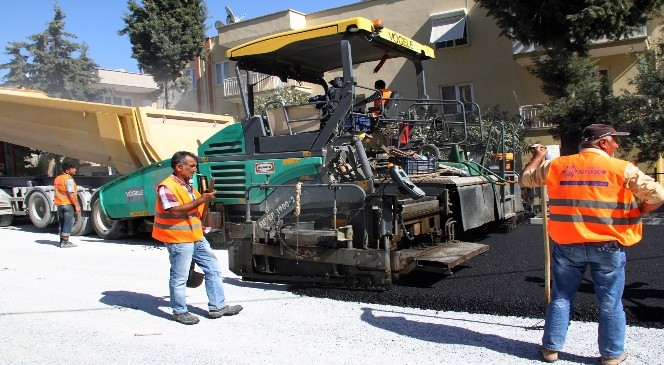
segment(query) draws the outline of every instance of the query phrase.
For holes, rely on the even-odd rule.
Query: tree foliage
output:
[[[612,111],[615,107],[616,99],[611,93],[608,80],[598,74],[596,65],[586,57],[582,57],[566,52],[552,53],[550,57],[536,61],[536,67],[531,70],[542,82],[542,89],[552,97],[551,101],[542,107],[540,114],[541,121],[555,126],[554,135],[561,140],[561,154],[566,155],[577,152],[582,129],[589,124],[598,123],[614,124]]]
[[[43,32],[29,36],[28,41],[20,42],[11,42],[4,48],[11,59],[8,63],[0,65],[0,69],[5,69],[9,72],[3,77],[3,81],[15,87],[40,90],[52,97],[80,100],[95,100],[104,90],[91,88],[91,85],[99,82],[97,71],[98,66],[88,55],[88,46],[84,43],[75,43],[76,36],[65,31],[65,14],[57,4],[54,7],[54,17]]]
[[[628,150],[634,148],[639,149],[636,158],[638,162],[655,161],[664,153],[664,62],[662,58],[664,54],[664,39],[658,39],[651,49],[644,53],[637,55],[637,67],[639,72],[630,82],[636,89],[636,93],[627,93],[619,97],[613,112],[616,121],[615,125],[617,129],[631,131],[631,137],[620,139],[621,148]]]
[[[269,91],[268,94],[262,97],[255,97],[254,106],[254,114],[259,115],[263,114],[267,108],[275,108],[279,107],[278,101],[284,105],[299,105],[307,103],[309,96],[298,91],[294,86],[288,85],[276,88]]]
[[[537,44],[546,49],[563,49],[586,56],[589,43],[593,40],[605,37],[611,40],[617,40],[636,30],[641,26],[658,15],[660,7],[664,4],[664,0],[588,0],[580,1],[558,0],[543,1],[521,0],[478,0],[479,5],[488,10],[488,15],[494,18],[502,30],[501,34],[525,44]]]
[[[186,64],[198,56],[205,57],[205,22],[207,15],[207,8],[203,0],[142,0],[140,5],[136,0],[128,0],[128,7],[129,13],[123,17],[126,27],[117,32],[121,35],[128,34],[132,45],[132,57],[136,59],[140,68],[149,73],[165,92],[167,107],[170,107],[168,85],[173,85],[182,75]]]
[[[615,113],[622,101],[610,95],[608,85],[598,76],[596,66],[588,60],[588,48],[591,41],[605,37],[610,40],[617,40],[638,29],[648,21],[659,15],[664,0],[596,0],[574,1],[559,0],[547,1],[515,0],[478,0],[479,4],[494,18],[505,36],[528,45],[541,46],[544,50],[543,58],[535,58],[536,68],[531,70],[542,82],[542,91],[552,99],[540,112],[542,120],[556,125],[555,134],[561,140],[561,154],[565,155],[577,152],[580,132],[588,124],[601,122],[606,123],[618,122],[618,117]]]
[[[0,69],[8,70],[2,81],[13,87],[40,90],[52,97],[88,101],[96,101],[105,89],[91,86],[100,82],[97,72],[98,66],[88,55],[88,44],[75,42],[76,36],[65,31],[65,14],[57,4],[54,7],[54,16],[43,32],[28,36],[26,41],[19,41],[9,42],[5,49],[5,53],[10,56],[10,62],[0,65]],[[20,175],[32,173],[27,162],[27,158],[35,154],[41,154],[50,156],[54,159],[62,158],[27,147],[21,146],[13,146],[12,148],[16,163],[16,173]],[[53,172],[41,171],[52,177]]]

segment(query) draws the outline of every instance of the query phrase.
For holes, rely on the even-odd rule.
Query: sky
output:
[[[77,36],[76,42],[88,44],[90,57],[103,69],[121,69],[131,72],[139,72],[136,62],[131,56],[131,45],[127,35],[121,36],[116,33],[124,27],[123,16],[127,11],[127,0],[56,0],[65,14],[65,31]],[[44,31],[54,16],[53,8],[55,0],[1,0],[2,6],[0,13],[0,65],[9,62],[11,58],[5,53],[8,42],[27,41],[28,36]],[[225,23],[227,14],[224,7],[229,6],[237,17],[254,18],[288,9],[297,10],[305,14],[359,2],[358,0],[207,0],[208,15],[206,36],[216,36],[214,24],[217,19]],[[0,78],[6,74],[6,70],[0,70]]]

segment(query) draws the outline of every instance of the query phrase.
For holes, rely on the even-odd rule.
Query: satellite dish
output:
[[[228,6],[225,6],[225,9],[227,13],[226,23],[228,24],[232,24],[241,21],[246,15],[245,13],[242,17],[238,18]]]
[[[224,23],[221,21],[215,21],[214,25],[216,29],[217,28],[220,28],[224,26]]]

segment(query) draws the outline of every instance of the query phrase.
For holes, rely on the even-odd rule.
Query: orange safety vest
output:
[[[203,237],[203,232],[201,218],[205,205],[202,204],[186,213],[178,214],[173,214],[163,208],[158,192],[155,209],[155,214],[152,233],[152,237],[164,243],[183,243],[200,241]],[[161,182],[157,187],[157,192],[162,185],[169,189],[175,196],[178,202],[182,205],[192,201],[187,189],[183,186],[171,175]],[[194,196],[198,199],[201,195],[194,189]]]
[[[550,213],[548,221],[548,232],[552,239],[561,244],[602,242],[616,240],[626,247],[641,241],[642,235],[642,225],[639,209],[632,192],[624,187],[624,175],[628,162],[590,152],[583,152],[575,155],[565,156],[552,160],[546,181],[548,192]]]
[[[66,187],[66,182],[73,177],[68,174],[64,173],[54,178],[54,205],[73,205],[73,203],[70,199],[69,194]],[[77,193],[78,187],[74,180],[74,192]]]
[[[374,106],[379,107],[387,102],[386,98],[387,99],[391,98],[392,94],[392,91],[387,89],[379,89],[381,93],[381,99],[378,99],[374,101]]]

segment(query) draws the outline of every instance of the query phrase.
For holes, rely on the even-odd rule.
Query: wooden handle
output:
[[[201,217],[201,221],[204,222],[208,212],[209,208],[209,204],[210,203],[206,202],[204,203],[203,212]],[[203,178],[202,183],[203,191],[209,190],[208,189],[207,180]],[[212,178],[210,181],[210,185],[208,185],[212,187],[212,191],[214,188],[215,179]]]

